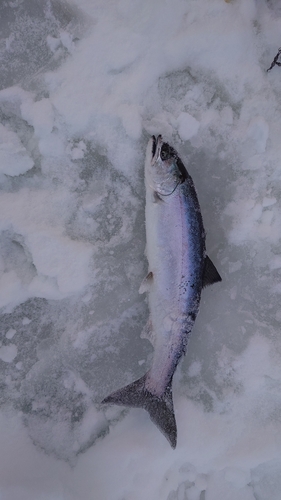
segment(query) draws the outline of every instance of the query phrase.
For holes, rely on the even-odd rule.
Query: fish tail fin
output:
[[[172,397],[172,381],[167,387],[163,395],[159,397],[151,393],[146,387],[147,374],[136,381],[118,390],[107,397],[102,402],[102,403],[133,407],[139,407],[145,409],[149,414],[151,419],[157,426],[167,439],[172,447],[175,448],[177,441],[177,430]]]

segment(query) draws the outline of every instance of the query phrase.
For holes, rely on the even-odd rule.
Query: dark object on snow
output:
[[[152,421],[157,425],[174,449],[177,445],[177,429],[172,396],[172,381],[174,373],[180,360],[186,352],[189,338],[198,312],[202,288],[222,280],[210,258],[206,255],[205,244],[205,233],[199,203],[193,182],[185,167],[174,148],[164,141],[160,134],[157,139],[153,135],[148,144],[145,167],[146,203],[146,224],[147,256],[149,264],[149,271],[140,288],[140,293],[148,292],[150,315],[147,326],[154,348],[154,353],[150,370],[138,380],[116,391],[104,399],[101,403],[118,405],[145,409],[149,414]]]
[[[272,62],[270,67],[267,70],[267,72],[271,70],[275,65],[280,66],[281,66],[281,62],[278,61],[278,59],[281,53],[281,47],[280,49],[279,47],[278,52],[274,58],[273,62]]]

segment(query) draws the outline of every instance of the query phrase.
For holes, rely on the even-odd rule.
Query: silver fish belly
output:
[[[175,150],[158,136],[157,141],[153,135],[148,144],[145,167],[146,201],[146,221],[147,255],[149,266],[149,273],[141,285],[140,292],[148,291],[150,316],[148,326],[153,340],[154,354],[151,368],[142,378],[108,396],[102,402],[135,407],[142,407],[148,411],[152,420],[160,428],[174,449],[177,441],[177,431],[172,398],[172,378],[180,359],[186,351],[188,339],[198,312],[202,288],[210,284],[221,281],[221,277],[205,251],[205,233],[199,204],[193,182]]]
[[[159,396],[163,394],[175,370],[177,364],[185,350],[188,338],[198,312],[202,285],[202,277],[205,254],[205,235],[199,206],[191,178],[178,186],[172,194],[166,196],[156,195],[152,188],[147,184],[146,214],[147,242],[147,256],[149,264],[149,269],[152,274],[150,286],[148,290],[150,317],[155,340],[155,353],[151,369],[147,381],[150,390]]]

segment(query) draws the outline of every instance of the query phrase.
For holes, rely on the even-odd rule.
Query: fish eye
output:
[[[163,143],[162,147],[161,148],[160,157],[162,161],[164,161],[171,157],[171,154],[170,147],[167,143]]]

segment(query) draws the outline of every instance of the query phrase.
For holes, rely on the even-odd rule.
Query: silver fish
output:
[[[148,411],[152,421],[158,426],[174,449],[177,441],[177,431],[172,398],[172,379],[178,363],[186,351],[188,340],[198,312],[202,288],[213,283],[221,281],[221,277],[205,251],[205,233],[199,203],[192,179],[186,170],[176,151],[158,135],[157,141],[153,135],[147,149],[145,169],[146,199],[146,219],[147,255],[150,271],[140,287],[140,293],[148,291],[150,315],[147,327],[153,339],[154,354],[151,368],[143,377],[106,397],[102,402],[132,407],[141,407]]]

